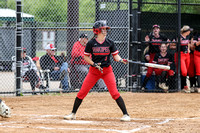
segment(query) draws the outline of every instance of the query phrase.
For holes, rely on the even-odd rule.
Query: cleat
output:
[[[195,93],[196,88],[195,87],[191,87],[190,90],[191,93]]]
[[[159,83],[159,87],[165,91],[168,90],[168,85],[167,87],[165,83]]]
[[[147,89],[144,87],[143,87],[139,90],[143,92]]]
[[[131,119],[129,115],[126,114],[124,115],[123,116],[120,120],[121,121],[130,121]]]
[[[71,114],[64,116],[64,119],[69,120],[75,120],[76,118],[75,113],[71,113]]]
[[[2,101],[1,100],[0,107],[0,116],[5,117],[3,118],[7,118],[11,117],[11,112],[9,107]]]
[[[189,86],[184,86],[183,90],[182,91],[186,93],[190,93],[190,88],[187,87]]]
[[[200,88],[197,88],[197,93],[200,93]]]

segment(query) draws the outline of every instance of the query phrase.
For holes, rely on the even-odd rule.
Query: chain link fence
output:
[[[79,90],[88,70],[89,65],[84,63],[83,57],[84,47],[81,43],[78,48],[72,51],[74,44],[82,42],[80,39],[80,34],[86,34],[89,41],[93,36],[93,30],[92,28],[95,21],[100,20],[106,20],[111,29],[108,34],[108,38],[112,39],[120,52],[120,56],[124,58],[128,58],[128,1],[107,1],[96,0],[98,1],[90,0],[63,0],[55,1],[37,0],[33,1],[29,0],[22,0],[22,18],[23,24],[22,49],[22,53],[25,53],[27,57],[22,58],[22,71],[21,75],[22,81],[21,93],[34,93],[32,92],[42,93],[47,91],[52,92],[70,92]],[[16,1],[13,0],[3,2],[1,9],[0,26],[1,54],[0,58],[1,64],[1,89],[1,93],[15,93],[15,71],[13,71],[16,65],[15,50],[16,49],[15,44],[16,39],[15,35],[16,19]],[[127,90],[127,82],[128,66],[114,62],[112,58],[112,65],[116,78],[116,83],[119,90]],[[103,81],[98,81],[91,91],[108,91]],[[50,50],[46,50],[49,44],[53,44],[56,50],[51,50],[50,53],[55,52],[55,59],[50,58],[50,56],[46,56],[46,53]],[[53,69],[49,66],[52,66],[52,60],[57,61],[56,66],[59,67],[58,73],[53,74]],[[78,53],[78,57],[72,58],[74,54],[73,52]],[[80,65],[85,68],[79,69]],[[46,90],[44,92],[43,90],[45,86]],[[33,60],[33,65],[31,60]],[[34,71],[29,71],[34,69]]]
[[[87,35],[89,41],[93,36],[93,25],[96,20],[106,20],[108,24],[111,28],[107,37],[114,41],[119,51],[121,57],[145,62],[144,50],[148,46],[145,40],[146,35],[153,34],[152,26],[156,24],[160,26],[160,32],[166,36],[170,41],[179,34],[178,29],[178,0],[171,1],[159,0],[72,0],[61,0],[57,1],[53,0],[49,1],[45,0],[22,0],[22,14],[23,28],[22,46],[21,50],[26,52],[27,58],[23,58],[22,69],[36,68],[35,71],[30,72],[28,79],[26,75],[21,74],[22,82],[21,93],[33,93],[33,90],[38,93],[46,92],[45,88],[51,92],[69,92],[78,91],[88,70],[89,65],[85,64],[83,58],[83,52],[84,46],[80,43],[78,49],[74,48],[76,43],[85,42],[81,38],[85,39],[86,37],[81,37],[82,34]],[[16,93],[15,73],[12,69],[16,60],[14,56],[16,56],[16,38],[15,34],[16,26],[16,0],[1,1],[0,16],[0,62],[1,82],[0,93]],[[125,65],[115,62],[111,58],[113,70],[116,78],[116,83],[119,90],[132,91],[140,91],[142,87],[147,71],[147,67],[141,67],[133,64]],[[181,1],[182,17],[181,21],[182,25],[188,25],[194,29],[195,33],[198,33],[200,29],[199,23],[199,6],[198,1],[191,1]],[[158,79],[154,71],[145,87],[147,92],[164,92],[159,86]],[[175,73],[172,79],[168,81],[169,90],[174,92],[178,91],[178,72],[173,62],[173,69]],[[48,58],[44,62],[43,58],[49,50],[45,50],[49,44],[54,44],[48,47],[56,47],[55,51],[51,50],[51,52],[55,52],[56,59]],[[59,72],[53,77],[52,70],[47,66],[52,65],[51,59],[60,63],[59,68]],[[103,81],[98,81],[91,91],[108,91]],[[173,55],[176,51],[168,48],[167,52]],[[32,59],[35,65],[31,66],[32,61],[28,59]],[[65,64],[61,70],[62,63],[66,63]],[[75,53],[80,54],[75,56]]]
[[[190,27],[194,28],[194,32],[190,32],[190,42],[191,38],[199,33],[199,27],[198,21],[199,17],[198,8],[200,6],[197,1],[181,1],[181,18],[179,22],[178,0],[171,1],[157,0],[139,0],[137,1],[132,1],[132,9],[133,17],[132,26],[133,30],[136,34],[132,33],[132,44],[133,44],[131,53],[134,60],[146,62],[150,62],[148,58],[150,54],[150,61],[154,59],[155,61],[154,55],[159,52],[152,51],[152,45],[159,51],[157,46],[164,42],[168,44],[167,51],[171,56],[173,63],[170,65],[172,70],[174,71],[174,75],[170,76],[168,71],[168,74],[162,72],[161,74],[155,69],[151,71],[145,67],[138,68],[135,64],[132,71],[134,76],[132,79],[133,91],[139,91],[152,92],[175,92],[180,91],[179,86],[181,86],[181,91],[185,90],[184,89],[182,84],[186,81],[182,80],[182,73],[178,71],[178,60],[176,66],[174,59],[177,57],[173,56],[178,52],[178,46],[174,49],[170,48],[172,43],[167,43],[167,40],[170,42],[175,38],[179,36],[180,32],[179,25],[181,28],[185,25],[189,25]],[[186,84],[189,88],[192,88],[190,92],[194,92],[194,89],[197,85],[195,75],[191,79],[190,73],[196,68],[187,68],[188,74]],[[155,32],[153,26],[159,27],[160,31],[160,37],[155,37]],[[147,35],[150,39],[144,39]],[[161,61],[163,57],[157,57]],[[190,66],[195,63],[191,61]],[[176,45],[178,45],[178,40],[176,40]],[[141,31],[138,30],[138,25],[140,29],[141,27]],[[181,84],[177,83],[181,80]],[[164,87],[162,84],[160,83],[164,83]],[[180,77],[180,80],[177,79]],[[164,78],[163,80],[162,75]]]

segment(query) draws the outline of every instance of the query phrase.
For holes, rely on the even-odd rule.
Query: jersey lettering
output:
[[[169,58],[159,58],[158,60],[158,64],[168,64],[168,62]]]
[[[163,40],[159,39],[152,39],[153,42],[161,42]],[[152,43],[152,45],[160,45],[160,43]]]
[[[109,55],[110,53],[109,47],[93,47],[92,50],[93,50],[93,54],[96,55]]]
[[[188,45],[189,41],[190,40],[181,40],[181,44],[182,46],[187,45]]]

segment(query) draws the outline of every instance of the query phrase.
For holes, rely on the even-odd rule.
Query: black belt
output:
[[[186,54],[187,53],[189,52],[187,51],[180,51]]]

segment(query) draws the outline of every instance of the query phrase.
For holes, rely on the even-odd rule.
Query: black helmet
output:
[[[105,20],[99,20],[101,21],[97,21],[94,23],[93,30],[94,34],[98,34],[101,33],[101,29],[103,28],[110,29],[109,25],[108,27]]]

